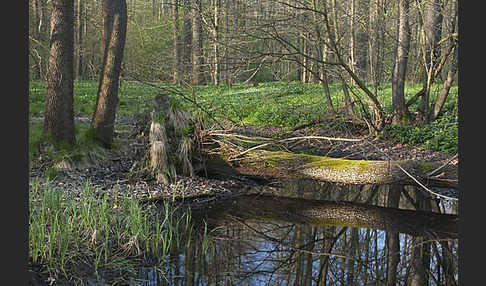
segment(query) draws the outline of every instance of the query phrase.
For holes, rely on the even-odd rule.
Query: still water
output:
[[[212,206],[209,212],[198,215],[208,223],[203,225],[207,235],[194,239],[190,244],[173,251],[169,260],[156,266],[141,269],[140,280],[131,285],[352,285],[458,285],[458,245],[456,225],[457,218],[450,220],[452,216],[435,218],[429,223],[423,223],[434,213],[457,214],[457,204],[450,201],[432,199],[420,190],[410,186],[371,186],[341,185],[310,181],[288,180],[255,191],[266,195],[253,195],[234,198],[219,206]],[[391,193],[397,193],[399,208],[410,212],[397,215],[380,207],[386,207]],[[334,207],[332,213],[343,218],[330,217],[325,210]],[[427,212],[416,212],[417,208]]]

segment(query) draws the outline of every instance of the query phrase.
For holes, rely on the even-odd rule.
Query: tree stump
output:
[[[152,120],[150,128],[149,140],[150,148],[150,156],[149,169],[159,183],[167,184],[171,179],[175,179],[178,173],[188,176],[194,176],[194,169],[192,163],[193,144],[192,135],[192,118],[189,113],[177,108],[175,104],[171,104],[168,95],[163,94],[155,95],[154,102],[154,109],[152,112]]]

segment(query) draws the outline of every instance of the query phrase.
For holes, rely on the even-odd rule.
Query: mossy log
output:
[[[212,208],[212,217],[223,217],[227,214],[244,219],[267,219],[273,221],[281,221],[314,225],[334,225],[375,229],[400,232],[416,236],[430,235],[441,238],[458,238],[457,226],[458,220],[458,215],[443,214],[427,211],[409,210],[376,206],[360,203],[312,200],[257,194],[259,195],[247,195],[223,202]]]
[[[428,162],[412,160],[394,161],[366,160],[352,160],[322,156],[275,151],[253,150],[245,159],[241,160],[237,169],[240,173],[254,175],[288,178],[305,178],[338,183],[355,184],[417,184],[414,180],[401,169],[403,169],[421,182],[429,186],[446,187],[458,187],[457,178],[438,179],[427,177],[427,173],[435,169],[440,166],[440,162]]]

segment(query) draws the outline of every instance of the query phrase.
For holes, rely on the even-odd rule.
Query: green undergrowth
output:
[[[129,116],[138,113],[143,112],[150,107],[154,96],[160,92],[156,89],[136,82],[122,82],[119,91],[119,98],[117,108],[117,116]],[[82,117],[87,117],[91,118],[95,109],[98,87],[98,81],[92,80],[85,80],[83,81],[74,81],[73,95],[74,99],[74,110],[75,116]],[[46,82],[38,81],[31,81],[29,85],[29,114],[34,117],[43,116],[45,109]]]
[[[386,127],[386,137],[394,142],[402,144],[407,144],[416,146],[420,146],[426,149],[434,151],[441,151],[447,153],[453,154],[458,152],[458,128],[457,117],[448,113],[437,120],[427,125],[421,127],[408,125],[391,125]]]
[[[77,123],[75,125],[75,135],[76,141],[74,145],[54,141],[49,135],[43,134],[43,123],[30,121],[29,124],[29,161],[34,162],[38,160],[48,160],[55,164],[65,160],[77,162],[84,159],[89,155],[99,157],[103,157],[107,154],[107,150],[103,148],[101,143],[95,138],[94,133],[89,124]],[[112,147],[114,149],[119,148],[119,144],[115,141]]]
[[[209,85],[195,88],[195,92],[201,101],[206,102],[208,107],[216,117],[221,119],[228,118],[236,122],[265,127],[282,127],[290,129],[317,121],[325,125],[333,125],[332,121],[340,121],[329,112],[322,86],[318,84],[304,84],[300,82],[264,82],[252,87],[244,84],[235,84],[231,87]],[[378,88],[378,98],[386,112],[392,112],[391,91],[391,84],[386,84]],[[329,87],[332,101],[334,108],[340,108],[344,102],[344,96],[341,84],[331,84]],[[451,91],[443,110],[454,110],[457,100],[457,85]],[[366,109],[368,108],[368,99],[357,86],[351,86],[349,90],[353,100],[357,95],[364,104]],[[421,89],[421,84],[408,84],[405,88],[406,99],[410,98]],[[431,100],[434,100],[440,90],[441,85],[435,84],[431,90]],[[356,103],[355,112],[359,115],[361,111]],[[416,112],[416,104],[410,107],[411,112]],[[372,86],[368,87],[373,90]]]
[[[168,91],[172,103],[200,117],[207,123],[212,124],[216,121],[220,123],[230,121],[234,123],[268,128],[279,127],[288,130],[301,126],[308,125],[324,129],[335,129],[349,130],[350,117],[346,115],[335,116],[329,112],[322,86],[318,84],[305,84],[298,82],[262,82],[255,86],[237,83],[230,87],[223,85],[210,85],[190,87],[178,86],[162,83],[150,83]],[[453,86],[438,120],[424,127],[416,127],[405,125],[388,126],[387,133],[389,138],[395,142],[422,146],[427,149],[453,153],[457,151],[457,117],[449,114],[457,114],[458,86]],[[141,82],[123,81],[119,90],[119,100],[117,108],[117,117],[150,112],[154,96],[162,91]],[[74,108],[76,116],[91,117],[95,107],[98,81],[74,81]],[[29,110],[31,116],[42,116],[45,108],[45,96],[46,82],[31,81],[29,93]],[[377,88],[378,99],[387,113],[392,112],[391,91],[391,84],[385,84]],[[344,98],[341,84],[335,83],[329,86],[334,109],[343,106]],[[348,88],[353,99],[359,98],[364,104],[364,109],[368,108],[368,99],[357,86],[352,86]],[[414,96],[421,88],[421,84],[409,84],[405,86],[406,100]],[[441,84],[434,84],[431,89],[430,102],[434,101],[441,88]],[[409,107],[412,113],[416,111],[417,102]],[[356,103],[355,110],[359,117],[362,111]],[[176,90],[185,94],[183,96],[169,90]],[[370,90],[375,90],[374,86],[369,86]]]
[[[282,127],[291,128],[321,119],[331,118],[325,99],[323,88],[319,84],[295,82],[264,82],[254,86],[238,83],[234,84],[230,87],[223,85],[210,85],[190,87],[178,86],[162,83],[148,83],[166,90],[175,104],[199,114],[207,120],[231,120],[235,122],[267,127]],[[122,81],[119,91],[119,100],[117,108],[117,116],[127,116],[151,110],[153,99],[161,90],[140,82]],[[91,117],[95,107],[98,84],[96,80],[74,81],[74,108],[76,116],[82,116]],[[41,116],[45,110],[45,99],[46,83],[39,81],[31,81],[29,89],[29,111],[31,116]],[[386,84],[378,88],[378,98],[386,112],[391,112],[391,84]],[[335,84],[329,85],[333,106],[337,108],[343,106],[344,98],[341,84]],[[453,109],[457,101],[457,86],[453,86],[444,109],[448,110]],[[349,90],[352,97],[358,96],[367,108],[367,98],[357,86],[350,86]],[[410,98],[421,89],[421,84],[408,84],[405,88],[406,99]],[[431,101],[437,96],[441,86],[436,83],[431,90]],[[169,91],[176,90],[182,92],[184,96]],[[411,112],[415,111],[416,105],[411,105]],[[198,108],[191,101],[198,101]],[[206,111],[201,111],[199,107],[203,107]],[[361,112],[357,106],[355,112]],[[369,86],[373,91],[375,87]]]
[[[107,277],[111,274],[128,280],[133,278],[142,263],[162,264],[167,262],[171,252],[188,247],[191,243],[194,229],[190,210],[179,210],[170,199],[159,204],[151,203],[143,203],[122,190],[113,190],[99,197],[86,182],[86,186],[79,199],[70,199],[67,191],[53,190],[47,183],[43,187],[37,182],[33,182],[29,196],[29,265],[41,265],[43,276],[74,283],[86,279],[86,274],[81,270],[86,268],[95,281],[98,277]]]

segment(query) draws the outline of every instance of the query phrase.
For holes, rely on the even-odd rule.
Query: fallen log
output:
[[[458,238],[457,224],[458,215],[442,214],[428,211],[399,209],[375,206],[361,203],[313,200],[258,194],[260,195],[245,195],[211,207],[211,217],[221,218],[227,215],[238,217],[242,219],[265,219],[273,221],[281,221],[314,225],[333,225],[376,229],[388,231],[395,231],[416,236],[431,236],[435,238]]]
[[[305,154],[279,151],[254,150],[247,153],[245,158],[239,160],[236,169],[243,174],[284,178],[312,179],[337,183],[356,184],[409,184],[416,185],[418,180],[422,183],[428,186],[458,188],[458,178],[443,178],[437,179],[427,176],[427,174],[441,165],[439,162],[428,162],[413,160],[391,161],[369,160],[352,160]]]

